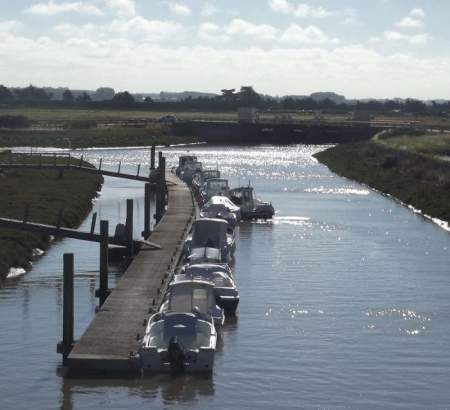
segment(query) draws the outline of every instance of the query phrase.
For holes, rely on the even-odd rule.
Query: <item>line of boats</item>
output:
[[[164,371],[181,372],[212,372],[217,342],[226,317],[235,316],[239,301],[239,293],[235,283],[231,266],[234,258],[239,228],[238,224],[241,219],[264,218],[271,218],[274,214],[272,204],[253,199],[253,189],[249,186],[229,190],[227,179],[220,178],[220,171],[204,169],[195,156],[181,156],[175,173],[190,186],[201,209],[198,219],[194,221],[191,231],[184,244],[184,264],[175,271],[159,311],[151,316],[148,322],[145,334],[141,342],[139,354],[143,371],[156,372]]]

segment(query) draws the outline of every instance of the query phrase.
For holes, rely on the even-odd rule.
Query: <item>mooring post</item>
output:
[[[9,164],[12,165],[13,155],[11,149],[9,152]]]
[[[74,340],[74,255],[71,253],[67,253],[63,255],[63,337],[62,342],[58,343],[57,352],[63,354],[63,364],[66,364],[67,358],[73,346]]]
[[[92,216],[91,223],[90,233],[93,234],[95,229],[96,222],[97,216],[97,212],[94,212]]]
[[[119,161],[118,169],[117,174],[120,174],[121,166],[121,161]]]
[[[57,164],[57,157],[55,152],[54,154],[54,164],[55,168]]]
[[[100,223],[100,268],[99,289],[95,292],[96,297],[99,297],[99,306],[101,307],[110,293],[108,286],[108,256],[109,234],[109,222],[106,220],[101,220]]]
[[[144,229],[142,233],[143,236],[146,240],[150,234],[150,210],[151,184],[146,182],[145,186],[144,207]]]
[[[81,168],[83,163],[84,157],[85,156],[81,155],[79,163],[79,167]]]
[[[155,214],[156,224],[157,222],[158,224],[162,217],[163,208],[162,207],[163,202],[162,197],[163,195],[162,180],[160,176],[160,168],[158,168],[158,177],[156,183],[156,201],[155,208],[156,206]]]
[[[150,166],[150,169],[151,171],[155,169],[155,145],[152,145],[151,148]]]
[[[131,199],[127,199],[126,204],[126,225],[127,251],[127,255],[128,261],[132,259],[134,255],[133,232],[133,200]]]
[[[140,172],[140,170],[141,164],[138,164],[137,172],[137,176],[139,176]]]
[[[39,166],[42,166],[42,153],[40,153],[39,156]]]
[[[158,154],[158,167],[160,170],[161,166],[161,162],[163,157],[163,155],[162,151],[159,151]]]
[[[99,166],[98,170],[101,171],[102,165],[102,158],[100,158]]]

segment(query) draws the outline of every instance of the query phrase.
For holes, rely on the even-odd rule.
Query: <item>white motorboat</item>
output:
[[[224,313],[222,308],[216,305],[216,300],[214,290],[214,284],[208,281],[200,279],[184,278],[180,275],[175,275],[174,279],[170,284],[165,300],[161,306],[160,312],[195,312],[206,317],[211,316],[217,329],[220,329],[224,321]]]
[[[237,223],[237,219],[236,215],[228,210],[224,204],[215,204],[208,202],[202,209],[200,213],[200,218],[216,218],[225,220],[228,223],[229,233],[232,233]]]
[[[241,218],[240,211],[240,207],[234,204],[228,197],[216,195],[216,196],[211,197],[208,201],[204,206],[204,209],[206,206],[206,208],[213,205],[220,205],[225,206],[228,211],[228,212],[232,213],[236,215],[237,222],[239,222]]]
[[[208,252],[212,255],[214,252],[208,249],[217,249],[220,253],[221,262],[228,263],[232,256],[236,248],[235,237],[233,234],[229,234],[227,230],[228,224],[225,220],[216,218],[203,218],[197,220],[193,223],[192,232],[186,240],[186,253],[195,257],[196,263],[203,253],[205,260]]]
[[[211,178],[206,181],[203,186],[201,190],[201,195],[203,203],[205,203],[214,196],[220,195],[224,196],[228,196],[230,188],[227,179],[219,178]]]
[[[217,332],[211,318],[198,313],[182,312],[165,312],[152,315],[147,326],[139,351],[142,369],[146,371],[199,372],[212,372],[217,340]]]
[[[209,264],[198,264],[185,267],[179,274],[174,276],[179,280],[187,279],[202,280],[208,281],[214,284],[214,291],[217,305],[222,308],[223,308],[226,316],[234,316],[239,302],[239,293],[230,272],[220,266]]]

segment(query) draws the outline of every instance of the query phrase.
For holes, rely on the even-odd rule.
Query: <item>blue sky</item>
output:
[[[427,99],[450,98],[450,26],[446,20],[450,14],[450,0],[310,0],[306,1],[286,0],[22,0],[9,1],[0,0],[0,83],[10,86],[23,86],[29,84],[94,89],[101,86],[111,86],[118,90],[154,92],[192,90],[218,92],[222,88],[237,88],[243,85],[253,85],[257,91],[273,95],[306,94],[317,91],[333,91],[357,98],[411,97]]]

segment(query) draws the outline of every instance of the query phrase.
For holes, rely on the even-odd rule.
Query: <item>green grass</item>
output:
[[[89,174],[74,170],[65,170],[61,179],[58,171],[48,170],[9,170],[0,168],[0,217],[22,219],[26,203],[30,206],[29,220],[31,221],[54,225],[57,221],[59,210],[63,208],[62,226],[77,228],[92,208],[92,200],[100,189],[103,179],[100,175]],[[0,229],[0,278],[4,278],[8,272],[10,267],[22,267],[29,270],[34,248],[39,248],[45,250],[49,245],[49,238],[44,235],[33,234],[12,230]],[[14,160],[22,162],[33,162],[29,157],[22,155],[14,155]],[[8,153],[0,153],[0,163],[10,160]]]
[[[166,145],[198,142],[199,139],[191,136],[181,137],[170,135],[168,129],[156,123],[154,126],[143,128],[120,127],[102,128],[92,128],[83,130],[77,129],[51,130],[15,129],[0,129],[0,147],[34,146],[39,147],[76,148],[97,147],[122,146],[148,146],[153,144],[158,145]]]
[[[393,149],[408,151],[413,153],[437,156],[450,156],[450,134],[432,133],[434,134],[416,135],[403,135],[391,138],[379,139],[377,143]]]
[[[315,155],[318,160],[328,166],[333,172],[366,184],[382,192],[392,195],[407,204],[412,205],[427,214],[445,221],[450,222],[450,163],[445,161],[439,161],[432,157],[401,149],[395,149],[376,142],[365,142],[353,144],[345,144],[334,147]]]
[[[140,119],[157,121],[161,117],[168,114],[175,114],[179,119],[188,120],[196,119],[203,120],[237,120],[237,113],[233,112],[190,112],[186,111],[180,112],[149,111],[143,110],[107,109],[92,109],[70,108],[35,108],[22,107],[18,108],[0,108],[0,116],[5,115],[23,115],[27,117],[31,120],[36,120],[43,121],[47,120],[58,121],[89,120],[105,121],[110,120],[133,120]]]

